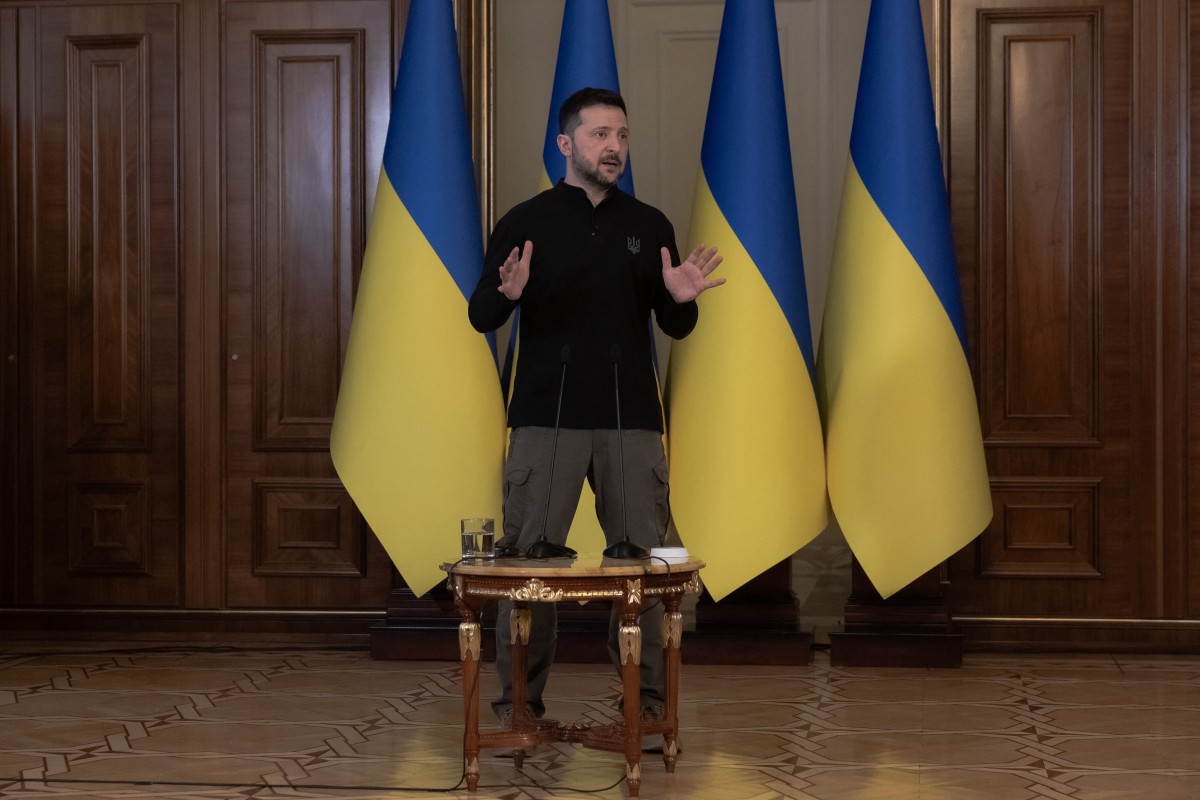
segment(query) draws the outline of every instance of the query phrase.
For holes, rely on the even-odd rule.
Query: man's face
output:
[[[614,186],[624,172],[628,151],[628,127],[625,113],[615,106],[595,105],[584,108],[580,113],[581,122],[570,137],[561,134],[558,138],[560,151],[568,157],[567,170],[569,176],[573,174],[581,182],[605,189]]]

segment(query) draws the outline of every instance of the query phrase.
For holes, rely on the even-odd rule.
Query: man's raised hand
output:
[[[521,296],[528,280],[532,250],[532,241],[525,241],[523,250],[515,247],[499,269],[500,283],[498,290],[502,293],[511,301],[516,302]]]
[[[666,247],[661,248],[664,282],[673,299],[679,304],[695,300],[705,290],[725,284],[725,278],[709,280],[709,275],[723,262],[715,247],[706,250],[702,243],[692,251],[684,262],[677,267],[672,266],[670,252]]]

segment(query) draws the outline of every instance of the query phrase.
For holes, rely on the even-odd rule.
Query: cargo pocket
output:
[[[654,466],[653,470],[656,480],[654,484],[654,490],[653,511],[656,524],[654,529],[659,532],[659,546],[665,545],[667,536],[667,528],[669,520],[669,470],[665,458]]]
[[[531,467],[521,464],[510,464],[505,467],[503,493],[504,535],[503,544],[516,544],[528,518],[531,500],[528,484],[532,471]]]

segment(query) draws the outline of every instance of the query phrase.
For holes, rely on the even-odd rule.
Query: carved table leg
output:
[[[475,792],[479,781],[479,762],[480,744],[478,711],[479,705],[479,674],[481,634],[481,627],[474,613],[463,612],[464,620],[459,627],[459,640],[464,700],[464,770],[468,791]]]
[[[531,629],[531,614],[529,608],[523,604],[517,603],[511,611],[509,621],[510,637],[511,645],[513,721],[513,730],[527,729],[532,720],[528,717],[527,699],[527,663],[528,657],[527,650]],[[526,754],[524,749],[515,749],[513,755],[515,769],[521,769]]]
[[[682,598],[680,594],[669,594],[664,597],[663,646],[665,650],[665,714],[670,727],[664,735],[664,745],[663,756],[666,770],[669,774],[674,772],[678,754],[678,693],[681,658],[681,642],[683,623],[682,615],[679,609]]]
[[[621,619],[619,640],[623,690],[624,732],[624,742],[627,765],[627,788],[631,797],[638,796],[641,782],[640,763],[642,739],[641,732],[640,666],[642,634],[639,622],[639,615],[641,608],[641,581],[636,579],[627,581],[627,589],[620,609]]]

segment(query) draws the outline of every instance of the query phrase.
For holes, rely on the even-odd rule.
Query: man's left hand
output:
[[[678,303],[685,303],[694,300],[706,290],[726,283],[724,278],[710,280],[709,275],[723,262],[715,247],[705,250],[705,245],[701,244],[691,252],[687,259],[677,267],[672,266],[670,253],[667,247],[661,248],[664,282],[673,299]]]

